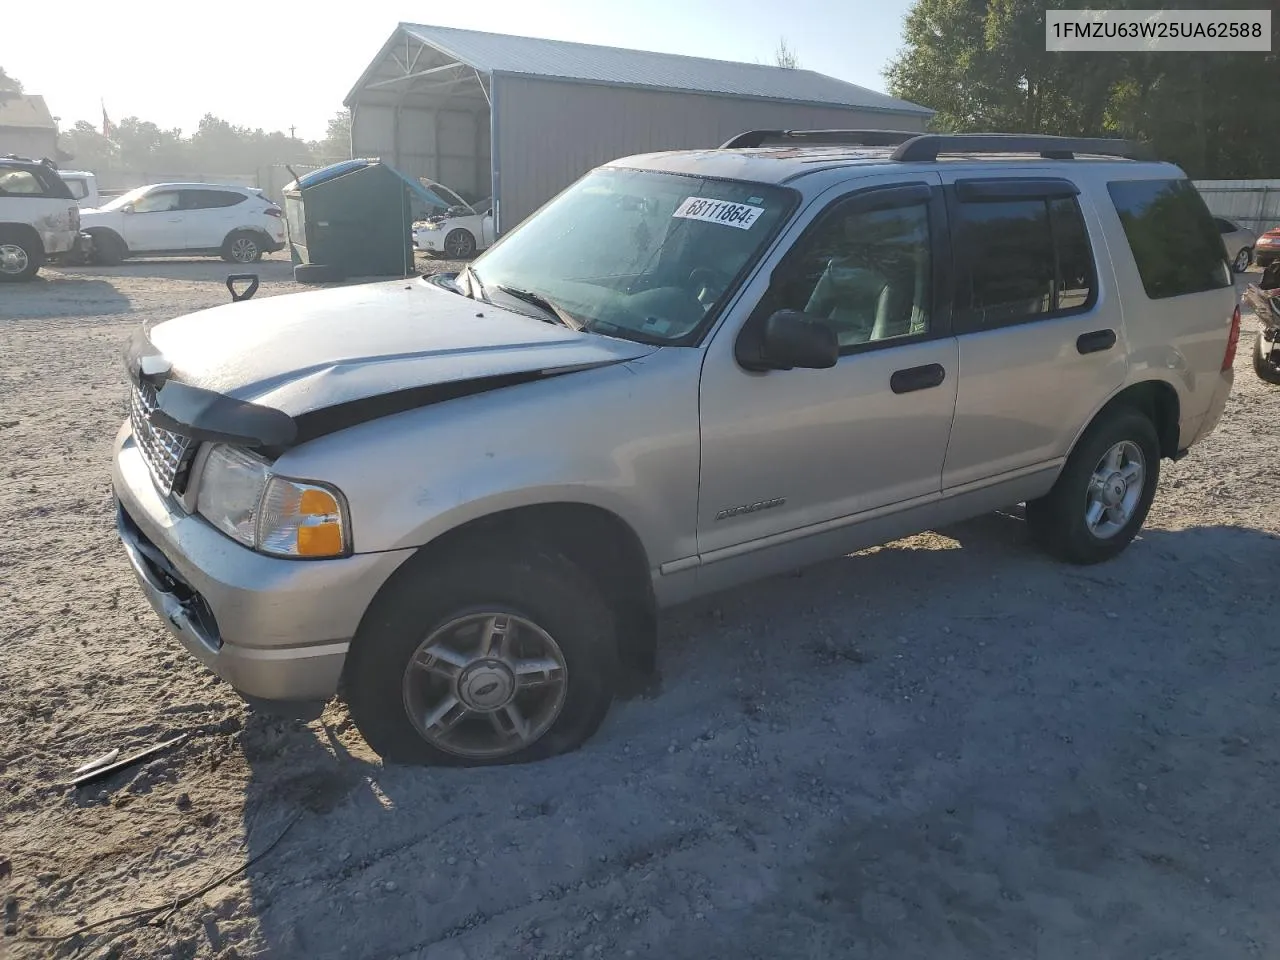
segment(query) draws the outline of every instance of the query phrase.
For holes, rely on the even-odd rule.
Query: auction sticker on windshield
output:
[[[698,197],[689,197],[673,212],[673,217],[712,222],[742,229],[749,229],[764,211],[764,208],[731,202]]]

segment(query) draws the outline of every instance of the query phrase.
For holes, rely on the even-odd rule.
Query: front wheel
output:
[[[1245,247],[1240,250],[1233,261],[1233,270],[1237,273],[1244,273],[1248,268],[1251,261],[1251,252],[1249,248]]]
[[[44,260],[43,249],[38,242],[16,233],[0,233],[0,282],[19,282],[31,280],[35,277]]]
[[[1262,331],[1258,331],[1255,342],[1253,360],[1253,365],[1256,375],[1265,382],[1276,385],[1280,385],[1280,365],[1273,359],[1272,344],[1264,338]]]
[[[1125,549],[1140,529],[1152,504],[1159,478],[1160,450],[1155,428],[1148,417],[1133,408],[1119,408],[1091,425],[1070,455],[1054,487],[1045,497],[1027,503],[1026,518],[1035,539],[1051,554],[1073,564],[1090,564],[1110,560]]]
[[[354,720],[370,746],[389,761],[464,766],[527,762],[577,749],[598,727],[610,706],[615,682],[617,641],[612,613],[585,573],[561,555],[531,550],[521,554],[474,554],[439,563],[420,563],[403,570],[365,616],[348,657],[345,694]]]
[[[463,228],[456,228],[447,234],[443,244],[445,253],[452,259],[467,259],[475,254],[477,247],[475,238],[471,232]]]

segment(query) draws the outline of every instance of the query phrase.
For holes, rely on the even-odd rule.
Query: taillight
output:
[[[70,217],[71,227],[73,231],[79,233],[81,221],[80,216],[80,210],[78,205],[70,208]]]
[[[282,212],[280,208],[272,206],[265,209],[264,212],[267,215],[278,218],[282,216]]]
[[[1233,313],[1228,341],[1222,364],[1221,371],[1230,370],[1233,366],[1241,333],[1241,312],[1238,303]]]

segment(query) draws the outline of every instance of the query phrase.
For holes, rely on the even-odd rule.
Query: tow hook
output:
[[[254,274],[231,274],[226,279],[226,285],[231,295],[233,303],[238,302],[252,298],[259,288],[259,276]],[[244,283],[248,285],[241,291],[237,290],[237,283]]]

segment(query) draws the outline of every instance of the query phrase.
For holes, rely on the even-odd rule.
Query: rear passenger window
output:
[[[24,196],[41,196],[45,192],[43,186],[33,173],[28,170],[0,170],[0,195]]]
[[[1233,284],[1220,233],[1201,196],[1188,180],[1137,180],[1109,182],[1108,189],[1121,221],[1147,296],[1152,299],[1162,299],[1223,288]]]
[[[1083,219],[1075,197],[959,202],[956,206],[955,245],[957,264],[955,320],[960,331],[982,330],[1039,319],[1087,307],[1093,302],[1094,278],[1093,260]]]

